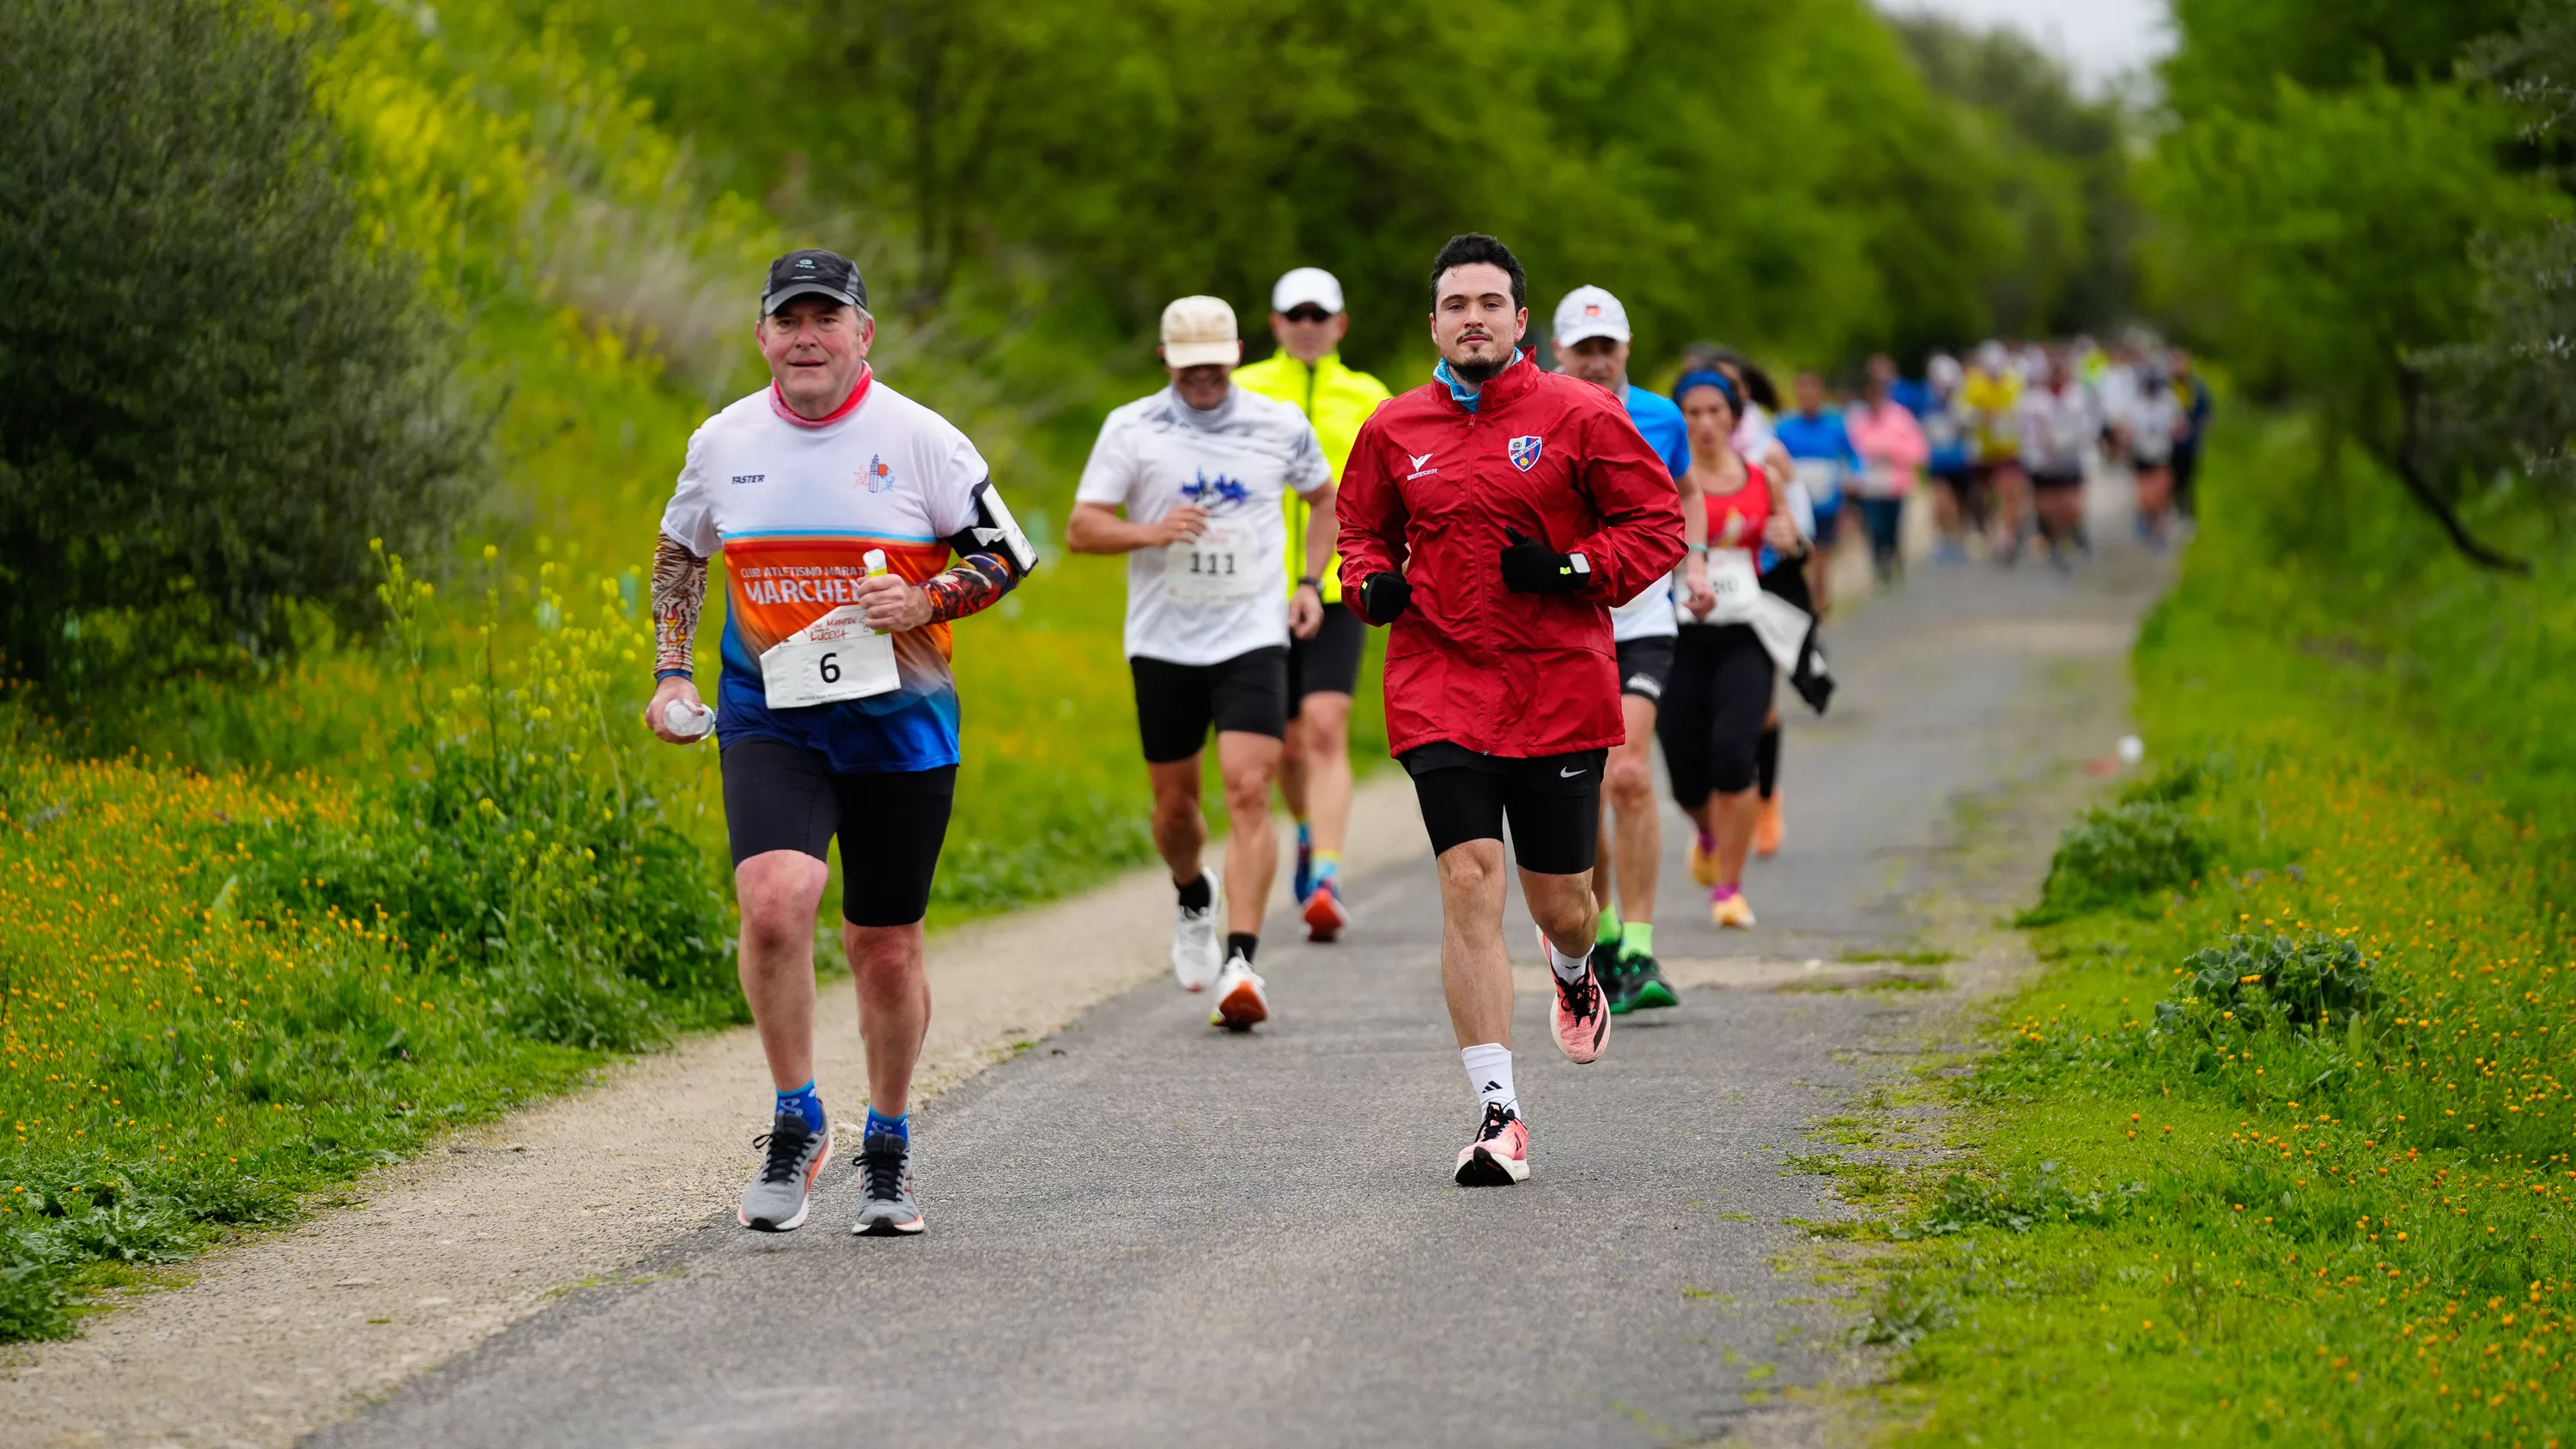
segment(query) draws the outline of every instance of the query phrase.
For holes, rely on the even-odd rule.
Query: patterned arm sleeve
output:
[[[684,677],[692,675],[693,641],[702,610],[708,575],[708,561],[665,533],[657,537],[650,597],[656,644],[655,671],[656,681],[676,674]]]
[[[948,622],[970,616],[992,606],[1015,587],[1021,577],[1011,558],[1004,551],[979,548],[970,553],[960,548],[961,557],[950,568],[926,581],[922,587],[932,603],[932,622]],[[952,546],[963,540],[951,539]]]

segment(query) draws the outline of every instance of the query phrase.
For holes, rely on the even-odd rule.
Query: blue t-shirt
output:
[[[1811,503],[1821,511],[1838,506],[1844,475],[1860,472],[1864,466],[1850,440],[1843,416],[1837,411],[1823,411],[1812,418],[1796,412],[1786,413],[1774,421],[1774,435],[1798,467],[1799,480],[1806,484]]]
[[[1691,464],[1686,421],[1679,407],[1667,397],[1629,384],[1626,388],[1623,400],[1630,416],[1644,438],[1664,463],[1676,482],[1689,470]]]

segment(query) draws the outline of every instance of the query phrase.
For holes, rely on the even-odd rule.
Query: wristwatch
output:
[[[1295,581],[1296,587],[1305,588],[1314,588],[1320,595],[1320,578],[1313,576],[1302,576]]]

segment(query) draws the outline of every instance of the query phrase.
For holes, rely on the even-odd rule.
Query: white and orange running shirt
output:
[[[840,605],[852,602],[870,550],[883,550],[890,571],[918,585],[948,567],[951,539],[975,523],[977,488],[988,481],[988,465],[959,428],[863,371],[849,401],[827,418],[809,421],[789,410],[772,386],[735,402],[700,426],[692,438],[661,531],[702,558],[723,552],[728,586],[717,725],[720,738],[767,737],[813,749],[837,772],[921,771],[958,763],[958,711],[948,623],[937,621],[893,640],[900,685],[890,693],[830,704],[774,709],[766,704],[761,653]]]

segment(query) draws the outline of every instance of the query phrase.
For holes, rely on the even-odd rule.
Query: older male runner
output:
[[[810,1188],[833,1150],[832,1129],[813,1082],[814,935],[836,834],[843,864],[843,944],[854,974],[870,1100],[860,1153],[861,1235],[914,1234],[925,1226],[914,1196],[907,1088],[931,1015],[921,929],[961,757],[948,625],[999,600],[1038,560],[992,486],[985,462],[958,428],[874,378],[866,361],[875,334],[859,269],[835,252],[804,249],[772,263],[755,333],[773,382],[715,415],[694,433],[656,544],[652,597],[659,680],[646,721],[667,742],[691,745],[709,732],[690,659],[711,554],[724,551],[729,593],[714,732],[720,740],[723,796],[741,916],[739,971],[777,1090],[763,1162],[739,1209],[744,1227],[785,1232],[806,1220]]]
[[[1285,494],[1291,590],[1313,583],[1321,589],[1323,619],[1312,638],[1291,638],[1287,660],[1289,718],[1279,776],[1280,791],[1297,825],[1297,847],[1292,887],[1313,941],[1331,942],[1350,924],[1337,871],[1351,813],[1353,779],[1348,746],[1348,720],[1365,645],[1365,626],[1343,602],[1336,558],[1311,559],[1304,544],[1312,509],[1293,489]],[[1360,426],[1390,394],[1377,378],[1344,365],[1337,350],[1350,325],[1339,280],[1318,267],[1299,267],[1283,275],[1273,287],[1269,324],[1278,348],[1271,357],[1235,370],[1237,386],[1298,408],[1311,423],[1336,481]]]
[[[1482,1123],[1454,1167],[1461,1185],[1509,1184],[1528,1176],[1528,1135],[1519,1113],[1509,1050],[1514,985],[1503,933],[1503,825],[1508,817],[1521,882],[1553,977],[1552,1033],[1570,1061],[1591,1063],[1605,1046],[1610,1013],[1590,960],[1596,908],[1589,880],[1597,849],[1604,754],[1624,738],[1610,609],[1668,573],[1684,556],[1683,521],[1668,469],[1603,389],[1540,370],[1517,346],[1527,326],[1525,272],[1496,238],[1468,233],[1446,243],[1431,268],[1431,337],[1441,357],[1431,382],[1390,401],[1360,430],[1339,497],[1343,584],[1368,622],[1391,627],[1385,685],[1391,750],[1411,774],[1437,861],[1444,914],[1442,977],[1463,1064],[1483,1108]]]
[[[1651,950],[1662,838],[1652,768],[1658,709],[1673,670],[1679,625],[1672,578],[1659,578],[1611,611],[1626,739],[1610,751],[1605,774],[1613,844],[1597,864],[1592,885],[1601,910],[1595,946],[1611,946],[1611,958],[1599,968],[1613,1015],[1678,1004]],[[1706,512],[1694,479],[1683,413],[1670,399],[1631,384],[1626,374],[1633,334],[1622,303],[1604,288],[1586,285],[1567,294],[1556,309],[1551,330],[1563,373],[1603,388],[1618,400],[1673,477],[1689,551],[1684,566],[1686,602],[1696,614],[1715,607],[1707,575]]]

